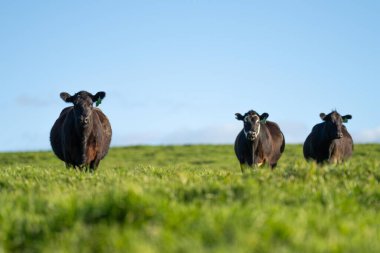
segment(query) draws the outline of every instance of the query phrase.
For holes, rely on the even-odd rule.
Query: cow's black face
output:
[[[350,115],[341,116],[338,112],[334,111],[327,115],[323,113],[320,114],[321,119],[325,121],[326,123],[328,134],[332,139],[339,139],[343,137],[343,131],[342,133],[343,123],[349,121],[347,120],[352,118],[352,116]]]
[[[253,141],[257,138],[260,132],[260,119],[258,115],[248,115],[244,117],[244,131],[245,135],[248,140]]]
[[[60,95],[61,97],[64,101],[73,103],[74,107],[74,118],[76,126],[80,127],[81,128],[87,128],[87,127],[92,125],[92,121],[93,103],[98,101],[98,102],[105,97],[105,93],[103,92],[98,92],[95,96],[85,91],[81,91],[72,96],[67,93],[63,92]]]
[[[248,111],[244,116],[238,113],[234,114],[236,115],[236,119],[241,120],[244,122],[244,126],[243,130],[246,137],[249,141],[255,141],[258,137],[260,133],[261,127],[261,123],[264,123],[269,115],[267,113],[263,113],[261,116],[257,113],[254,111]]]

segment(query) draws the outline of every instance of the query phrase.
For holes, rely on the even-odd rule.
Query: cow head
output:
[[[349,115],[342,116],[336,111],[334,111],[329,114],[321,113],[320,112],[320,117],[326,124],[328,135],[333,139],[338,139],[343,137],[342,127],[344,122],[345,124],[350,119],[352,119],[352,116],[348,114]]]
[[[255,141],[258,137],[260,133],[261,127],[261,123],[265,123],[267,118],[269,117],[269,113],[264,113],[260,115],[256,112],[252,110],[244,114],[244,116],[239,113],[235,114],[237,120],[241,120],[244,122],[244,126],[243,130],[246,137],[249,141]]]
[[[99,104],[101,100],[105,97],[105,92],[99,92],[94,95],[85,91],[81,91],[72,96],[65,92],[60,93],[60,97],[66,102],[73,103],[74,107],[74,117],[75,125],[81,129],[87,128],[87,127],[92,125],[93,102]]]

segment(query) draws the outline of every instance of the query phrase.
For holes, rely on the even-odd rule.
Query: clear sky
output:
[[[380,142],[379,92],[380,86],[380,1],[323,0],[319,1],[269,1],[173,0],[99,1],[93,0],[77,1],[14,1],[2,0],[0,5],[0,79],[2,100],[0,142],[0,151],[50,150],[49,132],[60,111],[68,105],[60,99],[59,93],[63,91],[73,94],[81,90],[92,92],[105,91],[107,95],[100,107],[109,118],[113,129],[112,146],[150,144],[232,143],[243,124],[233,117],[236,112],[244,113],[251,109],[269,113],[269,119],[279,124],[288,143],[302,143],[314,124],[321,122],[318,114],[336,109],[343,115],[352,113],[353,119],[346,124],[355,142]]]

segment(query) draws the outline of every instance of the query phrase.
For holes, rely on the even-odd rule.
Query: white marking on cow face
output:
[[[261,128],[260,124],[260,120],[259,116],[255,115],[247,115],[244,119],[244,133],[247,139],[251,141],[252,141],[256,140],[260,132],[260,128]]]
[[[331,130],[330,130],[333,136],[333,138],[335,138],[339,139],[343,137],[342,127],[343,121],[343,120],[340,114],[339,113],[334,111],[330,115],[330,119],[332,123],[332,127]]]

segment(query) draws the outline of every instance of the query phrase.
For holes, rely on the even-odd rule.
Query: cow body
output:
[[[84,113],[80,111],[79,106],[75,105],[63,109],[59,117],[54,124],[51,130],[50,137],[51,145],[54,152],[58,158],[65,162],[67,167],[82,168],[93,170],[97,168],[101,159],[105,157],[108,151],[112,134],[112,130],[108,119],[100,109],[91,107]],[[85,118],[86,123],[80,123]]]
[[[325,121],[318,124],[313,127],[311,132],[306,139],[303,146],[303,153],[306,160],[314,160],[320,164],[325,162],[334,163],[340,163],[345,161],[352,156],[353,148],[353,140],[347,129],[342,123],[352,118],[351,115],[341,116],[335,111],[327,115],[321,113],[321,118]]]
[[[283,152],[285,147],[285,139],[278,125],[274,122],[266,121],[268,114],[260,116],[255,111],[250,111],[243,116],[237,113],[237,119],[245,121],[245,125],[236,138],[234,147],[235,153],[240,163],[242,172],[244,172],[246,166],[247,167],[258,166],[267,163],[271,168],[275,167]],[[252,126],[252,120],[248,119],[253,115],[257,115],[253,117],[265,117],[265,119],[257,120],[255,121],[256,131],[249,131],[254,128]],[[253,138],[249,136],[253,134]],[[246,121],[251,121],[250,123]]]

